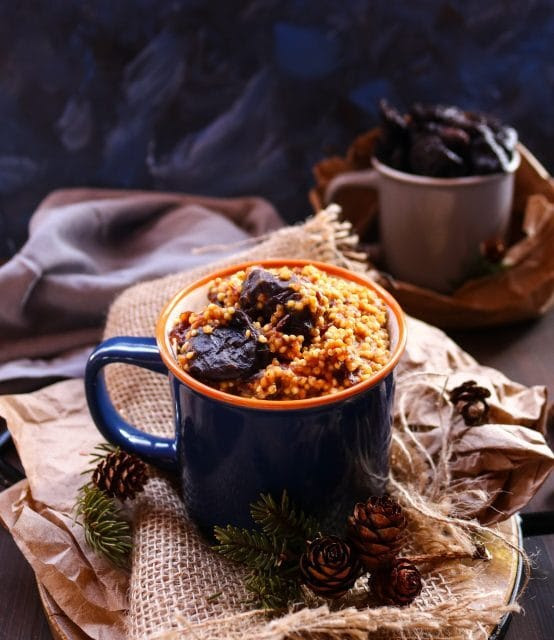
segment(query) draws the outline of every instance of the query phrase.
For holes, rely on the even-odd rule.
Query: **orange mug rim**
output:
[[[295,259],[265,259],[244,262],[219,269],[195,281],[174,295],[164,307],[158,319],[156,327],[156,338],[161,358],[170,372],[186,386],[203,395],[223,403],[245,408],[261,410],[295,410],[313,408],[344,401],[371,388],[388,376],[395,368],[405,348],[406,342],[406,323],[404,313],[395,298],[386,290],[365,276],[328,263],[313,260]],[[373,376],[348,388],[333,394],[327,394],[311,398],[294,400],[266,400],[239,396],[221,391],[201,382],[184,371],[179,367],[172,352],[167,329],[168,322],[175,308],[185,296],[216,278],[226,276],[256,265],[268,268],[272,268],[284,266],[297,267],[312,265],[327,273],[368,287],[380,296],[395,317],[398,328],[398,341],[387,364]]]

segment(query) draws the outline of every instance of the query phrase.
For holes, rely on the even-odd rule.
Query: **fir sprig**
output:
[[[261,494],[259,499],[251,505],[251,515],[258,528],[249,530],[228,525],[224,527],[214,527],[214,534],[218,542],[214,549],[229,559],[247,567],[250,571],[244,586],[252,595],[251,603],[263,608],[281,609],[300,598],[300,583],[299,558],[305,549],[306,541],[314,535],[318,528],[316,521],[294,507],[285,490],[278,502],[270,494]]]
[[[251,514],[254,522],[260,526],[267,535],[285,539],[297,546],[299,542],[303,547],[306,541],[316,535],[318,527],[317,521],[312,517],[306,516],[301,510],[297,510],[292,504],[285,489],[278,504],[270,494],[261,494],[259,500],[251,505]]]
[[[250,603],[268,609],[283,609],[287,607],[290,602],[298,601],[300,594],[300,583],[298,579],[293,576],[288,577],[279,573],[271,574],[256,572],[252,572],[245,582],[245,587],[253,595]]]
[[[96,552],[102,555],[113,564],[118,567],[124,567],[128,565],[130,551],[132,547],[131,526],[124,518],[115,501],[98,488],[85,485],[79,492],[76,507],[76,516],[81,518],[87,544]]]
[[[218,552],[233,561],[251,568],[266,571],[280,566],[286,558],[286,541],[280,541],[274,536],[270,536],[255,530],[250,531],[229,525],[225,527],[214,526],[214,534],[219,544],[214,547]]]
[[[124,452],[117,446],[107,442],[102,442],[94,447],[93,453],[88,454],[90,466],[80,474],[88,476],[87,480],[78,491],[75,507],[75,521],[83,527],[86,543],[97,553],[103,556],[115,566],[124,567],[128,565],[132,546],[131,525],[125,517],[119,501],[132,500],[137,492],[141,491],[147,479],[146,466],[139,460],[132,460],[133,456]]]

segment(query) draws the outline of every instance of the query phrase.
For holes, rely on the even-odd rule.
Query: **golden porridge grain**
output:
[[[185,311],[171,333],[178,363],[182,369],[207,384],[227,393],[259,399],[282,400],[302,399],[336,393],[371,377],[387,363],[390,357],[386,305],[375,292],[359,284],[327,273],[312,265],[275,268],[250,267],[223,278],[215,278],[210,284],[208,294],[209,302],[201,312]]]

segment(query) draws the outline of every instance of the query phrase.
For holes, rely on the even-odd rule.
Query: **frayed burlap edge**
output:
[[[505,606],[500,593],[481,593],[475,587],[478,568],[458,564],[427,574],[424,590],[416,605],[405,609],[390,607],[332,610],[325,605],[301,609],[269,622],[265,613],[248,610],[241,569],[228,563],[208,549],[186,516],[176,488],[168,477],[158,474],[149,484],[138,506],[134,530],[133,568],[130,583],[129,637],[133,639],[154,638],[242,639],[312,638],[353,639],[370,637],[425,638],[470,638],[482,636],[486,625],[495,624],[504,612],[517,609],[517,605]],[[301,258],[328,262],[363,271],[364,265],[354,250],[357,239],[351,232],[350,225],[339,221],[337,207],[330,207],[301,225],[282,229],[267,237],[255,239],[238,253],[217,263],[138,285],[123,293],[110,309],[105,335],[152,335],[158,315],[166,301],[187,284],[220,267],[263,258]],[[429,463],[406,428],[397,425],[393,440],[391,488],[408,510],[412,531],[412,551],[429,553],[438,550],[470,549],[475,531],[487,531],[477,524],[450,517],[452,498],[448,493],[447,446],[442,454],[443,460],[430,469],[434,476],[429,479]],[[114,404],[129,421],[147,431],[168,437],[173,434],[173,420],[168,385],[163,377],[142,369],[113,365],[108,368],[106,377]],[[406,469],[413,471],[411,478],[427,478],[426,483],[411,484]],[[487,602],[483,607],[476,606],[477,601]]]

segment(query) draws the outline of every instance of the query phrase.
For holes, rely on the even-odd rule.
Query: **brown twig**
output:
[[[442,554],[425,554],[407,557],[405,558],[414,564],[439,564],[439,563],[465,559],[474,560],[482,560],[489,561],[492,559],[492,555],[483,544],[477,544],[474,549],[473,553],[463,551],[455,552],[446,552]]]

